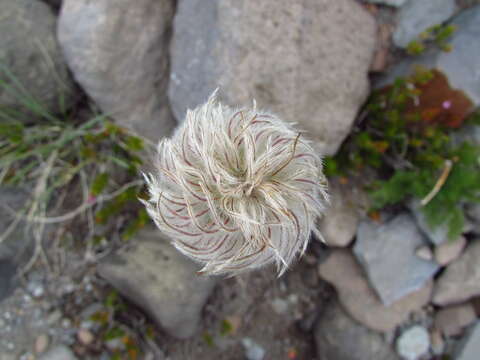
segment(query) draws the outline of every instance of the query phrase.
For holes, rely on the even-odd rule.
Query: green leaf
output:
[[[113,327],[107,331],[104,335],[103,337],[104,341],[107,341],[123,337],[126,334],[124,330],[118,327]]]
[[[0,136],[3,136],[15,143],[18,143],[22,141],[24,133],[24,125],[18,122],[1,123],[0,121]]]
[[[226,319],[224,319],[223,321],[222,319],[220,333],[223,337],[224,336],[231,334],[234,328],[231,322]]]
[[[144,149],[144,144],[142,139],[138,137],[129,135],[131,136],[127,136],[125,143],[127,149],[128,149],[135,152],[138,151],[140,151]]]
[[[208,346],[210,347],[214,347],[215,345],[213,336],[211,335],[207,332],[206,331],[203,335],[203,339]]]
[[[90,191],[93,196],[97,196],[104,190],[108,183],[109,178],[108,174],[104,172],[97,175],[93,181]]]
[[[422,54],[425,50],[425,45],[421,42],[417,40],[413,40],[415,41],[411,41],[407,46],[406,50],[409,55],[418,55]]]

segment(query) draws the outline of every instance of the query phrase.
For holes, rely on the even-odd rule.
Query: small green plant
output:
[[[139,180],[139,169],[142,164],[141,155],[145,147],[144,140],[112,122],[105,116],[83,107],[79,113],[77,107],[64,114],[52,114],[41,104],[29,95],[27,91],[6,68],[0,66],[0,89],[9,93],[21,102],[22,108],[0,107],[0,185],[23,186],[33,190],[31,201],[22,213],[12,213],[17,224],[21,219],[42,229],[45,224],[58,224],[80,218],[88,221],[88,234],[79,234],[88,243],[90,248],[101,239],[108,239],[114,232],[119,232],[122,239],[127,240],[149,220],[146,212],[138,203],[138,197],[142,195],[143,181]],[[73,210],[52,214],[51,209],[73,208]],[[30,124],[25,123],[25,113],[31,119]],[[98,230],[97,224],[102,224],[103,231]],[[41,242],[40,236],[37,240],[37,249]],[[1,236],[6,239],[8,233]],[[35,254],[40,254],[38,248]]]
[[[478,201],[480,192],[480,147],[467,142],[457,144],[452,141],[452,133],[461,125],[467,112],[458,112],[455,103],[466,101],[459,92],[444,88],[444,80],[440,73],[424,69],[419,69],[411,78],[399,79],[390,87],[373,93],[365,108],[366,116],[363,121],[356,126],[352,134],[335,157],[326,159],[326,173],[330,176],[339,175],[348,177],[361,172],[369,173],[372,180],[367,183],[372,203],[372,210],[377,211],[387,206],[401,203],[411,198],[418,199],[429,223],[433,228],[445,222],[448,224],[450,238],[454,238],[462,232],[464,217],[461,204],[468,201]],[[478,115],[472,115],[469,122],[478,122]],[[462,106],[462,111],[467,109]]]
[[[116,319],[129,308],[127,306],[117,292],[113,290],[107,294],[104,303],[104,308],[91,316],[90,320],[98,324],[97,332],[99,336],[104,342],[115,341],[119,343],[118,349],[108,349],[111,354],[111,359],[128,360],[137,360],[141,354],[140,347],[140,339],[130,327],[123,322]],[[150,333],[153,334],[151,328],[146,328]]]
[[[432,45],[436,46],[442,50],[448,52],[452,50],[452,48],[448,41],[457,28],[453,25],[443,25],[439,24],[433,26],[422,32],[418,38],[410,42],[407,46],[406,50],[409,55],[419,55],[425,51],[427,47]]]

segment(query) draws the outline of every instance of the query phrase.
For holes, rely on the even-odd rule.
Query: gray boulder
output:
[[[355,321],[345,312],[337,301],[332,301],[323,311],[322,315],[317,322],[314,333],[318,358],[323,359],[348,360],[367,360],[376,359],[393,360],[398,358],[392,349],[381,334],[370,330]]]
[[[389,305],[407,295],[422,288],[433,276],[439,267],[435,262],[422,259],[416,256],[416,250],[426,243],[423,235],[410,215],[403,213],[384,223],[380,224],[370,220],[360,223],[357,235],[357,240],[353,249],[355,255],[364,268],[372,285],[385,305]]]
[[[202,308],[215,285],[216,279],[212,277],[200,276],[196,273],[200,268],[181,254],[155,229],[146,229],[141,231],[134,240],[135,244],[129,251],[123,251],[104,260],[98,267],[99,274],[103,277],[131,301],[142,308],[166,331],[172,336],[183,339],[194,335],[199,325]]]
[[[0,85],[0,105],[18,110],[25,107],[24,102],[37,103],[45,111],[52,113],[62,112],[70,106],[73,100],[73,84],[56,38],[56,19],[49,6],[39,0],[0,0],[0,82],[6,82],[6,87]],[[16,115],[16,119],[26,122],[32,122],[31,111],[26,111],[22,114]]]
[[[174,9],[173,0],[132,0],[65,0],[62,5],[58,28],[58,37],[68,63],[76,80],[106,115],[113,117],[121,125],[131,129],[155,142],[171,133],[174,123],[168,104],[166,93],[168,78],[168,36]]]
[[[375,23],[373,18],[353,0],[266,0],[262,1],[210,0],[179,0],[171,47],[172,67],[169,95],[173,110],[178,121],[183,120],[187,108],[193,108],[205,101],[215,88],[220,87],[221,100],[231,105],[247,106],[255,98],[261,108],[268,108],[287,121],[294,122],[318,143],[320,154],[334,154],[348,133],[357,112],[369,92],[367,74],[375,46]]]

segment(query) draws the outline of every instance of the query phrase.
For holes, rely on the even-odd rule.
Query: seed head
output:
[[[218,102],[215,91],[206,103],[192,111],[188,110],[185,121],[177,130],[171,139],[165,139],[159,143],[154,173],[145,175],[151,199],[144,202],[150,215],[161,231],[167,235],[178,250],[204,266],[201,272],[211,274],[237,274],[243,271],[261,267],[275,262],[280,276],[295,258],[305,252],[311,232],[316,232],[316,220],[322,213],[327,200],[326,181],[322,171],[322,163],[309,144],[293,127],[283,122],[274,115],[257,110],[255,102],[252,109],[233,109]]]

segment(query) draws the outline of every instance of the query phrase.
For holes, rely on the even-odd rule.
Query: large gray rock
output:
[[[450,264],[436,282],[432,299],[435,304],[443,306],[450,304],[460,303],[480,294],[480,241],[472,241],[472,244],[465,249],[461,257]]]
[[[380,297],[384,304],[389,305],[407,295],[422,288],[433,276],[439,267],[435,262],[422,259],[416,256],[416,249],[425,244],[424,238],[413,219],[410,215],[403,213],[382,224],[369,220],[363,221],[359,226],[357,234],[357,240],[353,249],[355,255],[364,268],[373,287]]]
[[[347,250],[340,249],[333,251],[326,261],[319,266],[319,275],[325,280],[331,283],[337,291],[340,301],[344,307],[351,316],[362,324],[373,330],[387,332],[392,330],[407,319],[410,313],[421,308],[430,301],[432,289],[432,282],[428,282],[423,288],[408,295],[389,306],[385,306],[378,297],[374,290],[370,286],[360,266],[353,255]]]
[[[389,75],[377,84],[381,86],[392,83],[396,77],[404,77],[412,74],[418,64],[428,68],[435,68],[441,71],[447,77],[451,87],[462,91],[467,95],[476,107],[480,106],[480,63],[478,59],[480,56],[480,42],[476,40],[480,37],[480,5],[476,6],[464,11],[459,15],[455,17],[452,23],[457,29],[449,40],[449,44],[451,44],[453,49],[449,52],[445,52],[438,49],[433,49],[420,56],[407,59],[402,62],[397,66],[389,71]],[[415,1],[421,3],[424,1]]]
[[[174,123],[168,104],[166,92],[168,80],[168,36],[174,9],[173,0],[95,0],[64,0],[61,10],[58,29],[58,37],[69,65],[76,79],[90,97],[96,102],[103,112],[117,120],[120,125],[127,127],[156,142],[163,136],[169,135]]]
[[[287,121],[295,122],[313,138],[318,141],[319,151],[323,154],[334,154],[348,133],[357,111],[368,95],[367,73],[375,47],[375,23],[372,17],[353,0],[242,0],[181,0],[178,4],[171,49],[172,59],[172,69],[169,96],[177,120],[182,120],[187,109],[204,102],[215,88],[220,87],[221,100],[233,105],[250,105],[253,98],[258,101],[259,107],[271,110]]]
[[[56,19],[48,5],[38,0],[0,0],[0,81],[5,81],[10,88],[10,90],[0,86],[0,106],[12,107],[18,110],[24,106],[23,101],[31,102],[36,101],[46,112],[55,113],[65,110],[72,103],[73,85],[56,38]],[[16,119],[29,122],[33,119],[30,112],[25,112],[24,116],[16,116]],[[20,88],[15,84],[17,81],[21,84]],[[9,74],[15,78],[14,81]]]
[[[318,358],[323,359],[348,360],[367,360],[376,359],[393,360],[398,358],[392,349],[381,334],[372,331],[353,320],[342,308],[340,304],[336,301],[332,301],[327,308],[323,309],[323,314],[317,322],[314,333]]]
[[[178,252],[168,241],[164,239],[156,229],[145,229],[140,232],[135,239],[135,246],[129,251],[121,252],[104,260],[98,267],[99,274],[114,286],[126,297],[149,313],[157,323],[171,335],[178,338],[187,338],[195,334],[199,324],[202,308],[215,285],[216,279],[212,277],[199,276],[196,272],[200,269],[196,265]]]
[[[416,39],[420,33],[424,31],[430,27],[444,22],[454,15],[457,8],[455,0],[409,0],[400,10],[398,16],[396,29],[393,35],[393,40],[396,46],[402,47],[406,47],[411,41]]]

